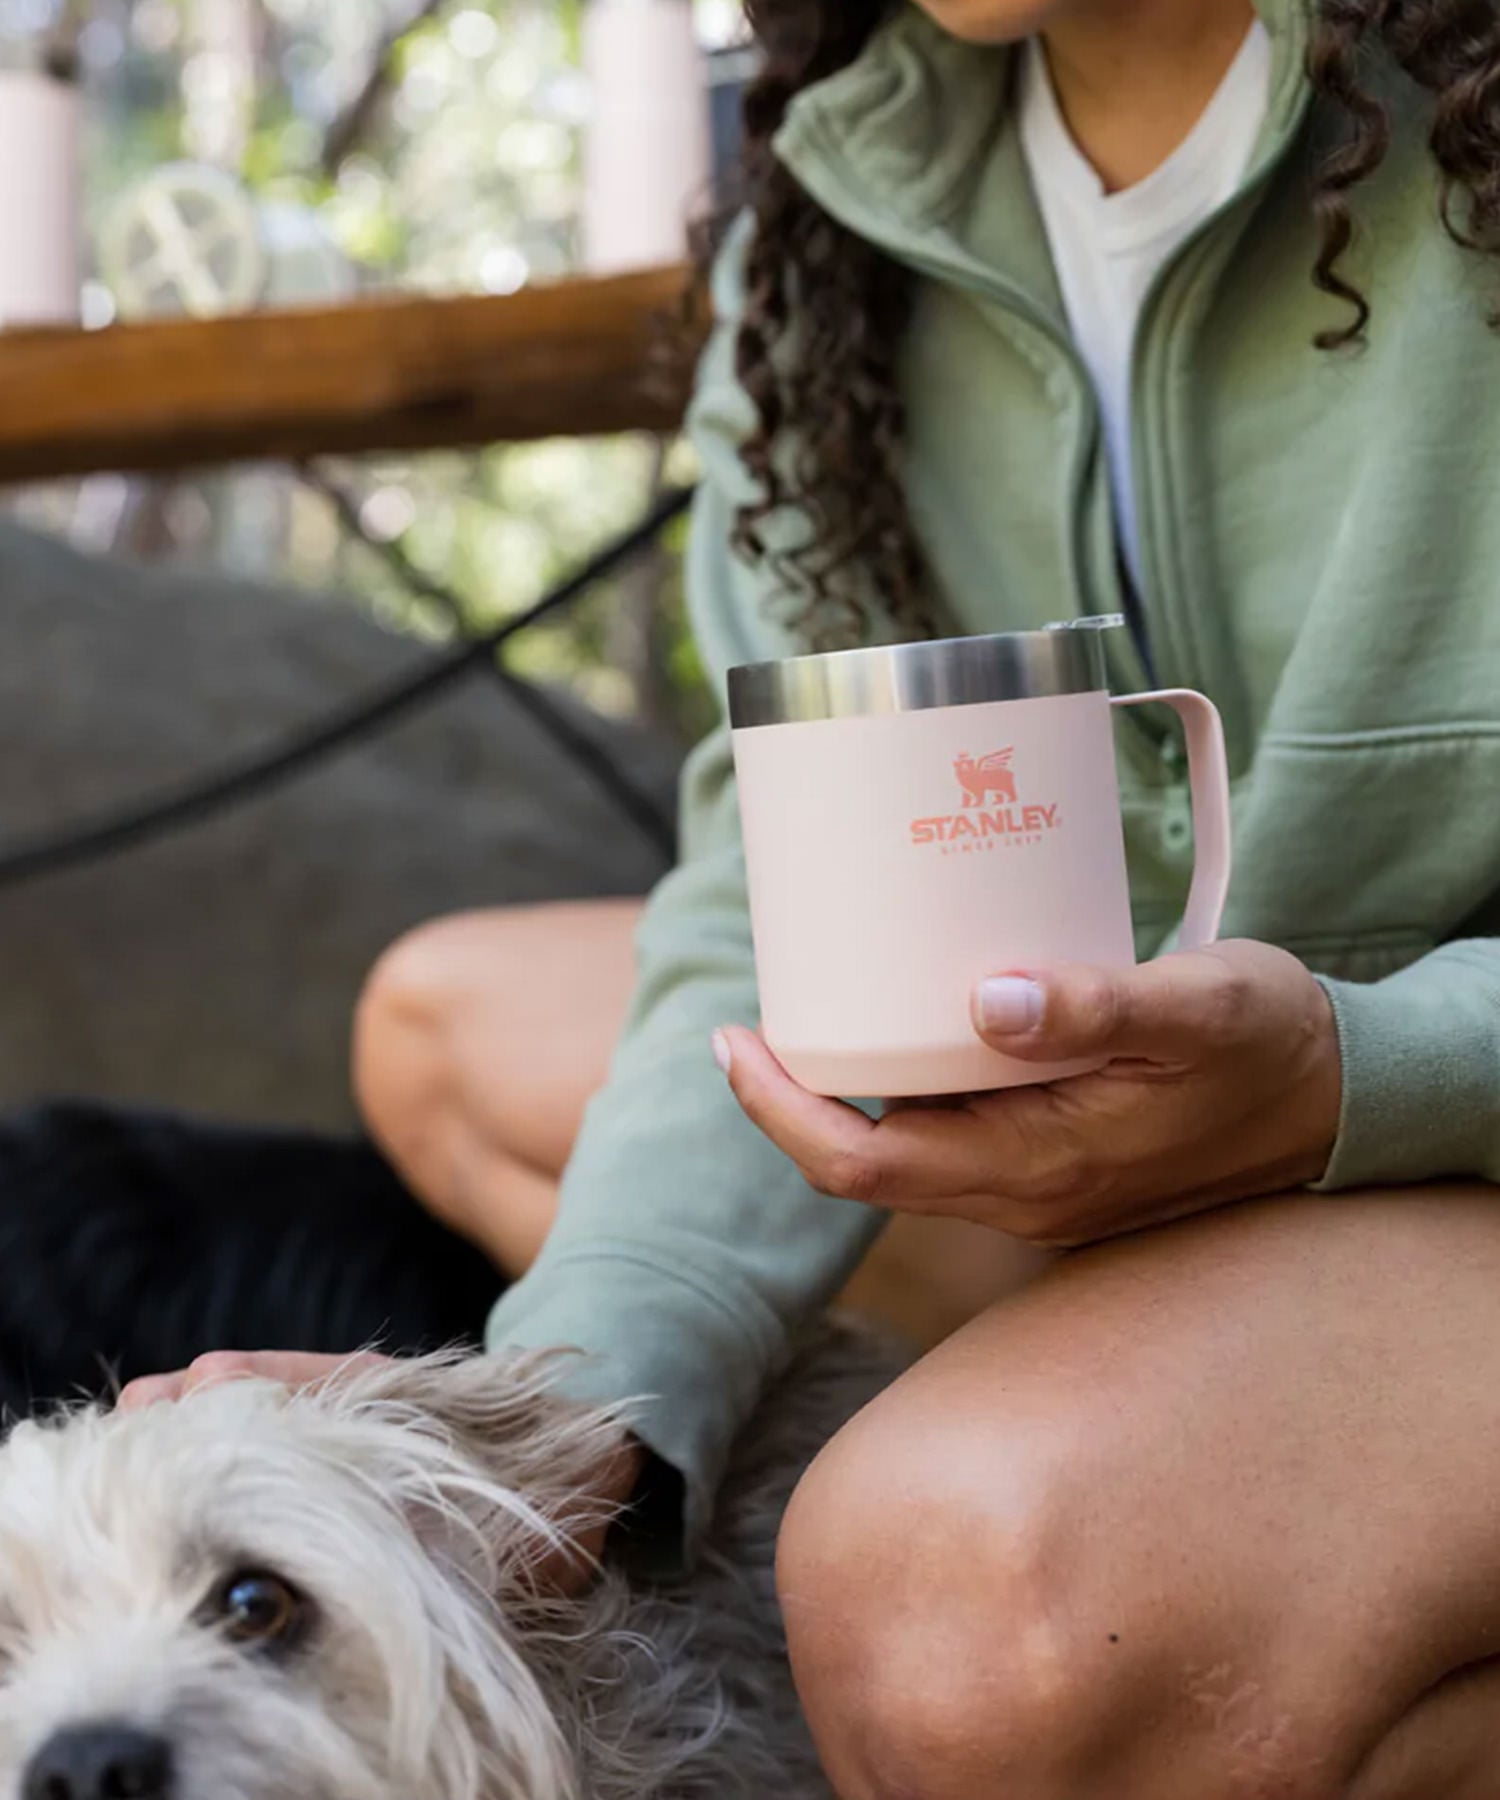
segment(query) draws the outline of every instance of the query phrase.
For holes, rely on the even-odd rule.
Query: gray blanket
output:
[[[642,891],[661,873],[659,856],[483,675],[417,718],[276,794],[200,828],[100,865],[0,893],[0,1107],[48,1093],[85,1093],[279,1123],[336,1126],[351,1119],[345,1064],[349,1015],[363,974],[383,946],[408,926],[451,909]],[[213,576],[193,578],[91,559],[38,535],[0,523],[0,844],[122,801],[262,745],[394,675],[427,652],[365,623],[342,604]],[[621,728],[595,724],[620,762],[665,800],[675,775],[675,753]]]

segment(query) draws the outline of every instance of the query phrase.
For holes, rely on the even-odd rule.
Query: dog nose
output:
[[[22,1788],[22,1800],[167,1800],[173,1790],[171,1746],[163,1737],[120,1723],[109,1722],[60,1730],[44,1744],[28,1766]]]

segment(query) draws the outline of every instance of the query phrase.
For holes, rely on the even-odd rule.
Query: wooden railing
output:
[[[0,483],[106,471],[167,470],[247,460],[302,460],[321,454],[459,446],[638,429],[669,430],[680,420],[685,384],[660,354],[684,287],[683,270],[665,269],[602,280],[582,280],[529,289],[510,297],[390,298],[319,310],[270,311],[211,321],[178,320],[114,326],[100,331],[53,330],[0,333]]]

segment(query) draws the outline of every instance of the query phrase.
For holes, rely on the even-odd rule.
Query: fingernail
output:
[[[726,1077],[730,1074],[732,1066],[732,1048],[726,1033],[717,1029],[713,1034],[711,1042],[714,1059],[720,1070]]]
[[[976,1009],[979,1025],[987,1032],[999,1034],[1019,1034],[1032,1030],[1041,1023],[1044,1001],[1043,988],[1034,981],[1019,977],[994,977],[981,982],[976,994]]]

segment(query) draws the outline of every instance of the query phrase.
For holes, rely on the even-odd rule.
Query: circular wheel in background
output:
[[[126,318],[180,315],[211,317],[251,309],[263,299],[271,276],[257,206],[241,184],[223,171],[192,163],[173,163],[157,169],[133,186],[112,208],[102,227],[98,247],[100,274],[113,293],[120,315]]]

